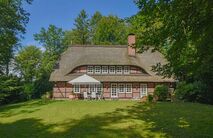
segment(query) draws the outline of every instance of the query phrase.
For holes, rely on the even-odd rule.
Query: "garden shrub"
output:
[[[149,102],[153,102],[154,97],[153,99],[153,97],[154,96],[149,94],[147,100]]]
[[[168,88],[168,86],[164,85],[157,85],[155,88],[154,92],[154,96],[156,96],[159,101],[166,101],[167,97],[169,93]]]
[[[23,87],[24,87],[24,93],[28,101],[29,100],[31,99],[34,92],[34,87],[33,83],[25,83]]]
[[[206,86],[202,83],[198,81],[196,81],[192,83],[180,82],[177,84],[177,87],[175,91],[175,95],[176,99],[185,101],[196,102],[204,102],[205,98],[205,96]]]
[[[23,97],[24,97],[23,90],[23,88],[20,78],[19,78],[16,76],[11,75],[7,76],[3,75],[1,76],[0,77],[0,105],[4,104],[13,103],[25,100]]]

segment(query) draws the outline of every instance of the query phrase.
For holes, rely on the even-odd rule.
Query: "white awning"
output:
[[[100,81],[97,80],[92,77],[89,76],[85,74],[83,75],[78,77],[68,82],[68,83],[73,84],[100,84]]]

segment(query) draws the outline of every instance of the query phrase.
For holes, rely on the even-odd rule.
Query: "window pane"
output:
[[[80,86],[78,85],[74,85],[74,93],[80,93]]]
[[[124,74],[130,74],[130,71],[129,66],[124,66]]]
[[[122,72],[122,66],[117,66],[116,69],[116,73],[118,74],[122,74],[123,70]]]
[[[87,69],[87,73],[89,74],[93,74],[93,66],[88,66]]]
[[[126,84],[126,91],[127,93],[131,93],[132,91],[132,84]]]
[[[115,66],[110,66],[109,69],[109,73],[111,74],[115,74]]]
[[[125,91],[125,87],[124,86],[126,85],[122,84],[119,84],[118,87],[118,89],[120,93],[124,93]]]
[[[102,66],[102,73],[104,74],[108,74],[108,66]]]
[[[100,74],[101,72],[101,66],[95,66],[95,72],[96,74]]]

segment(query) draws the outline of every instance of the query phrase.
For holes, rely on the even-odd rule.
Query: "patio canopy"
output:
[[[100,84],[100,81],[97,80],[92,77],[85,74],[83,75],[78,77],[68,82],[68,83],[73,84]]]

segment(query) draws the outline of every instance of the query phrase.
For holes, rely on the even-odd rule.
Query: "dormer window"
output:
[[[130,67],[128,66],[124,66],[124,74],[130,74]]]
[[[116,74],[122,74],[123,70],[122,72],[122,66],[117,66],[116,69]]]
[[[101,74],[101,66],[95,66],[95,74]]]
[[[102,74],[108,74],[108,66],[102,66]]]
[[[109,73],[111,74],[115,74],[115,66],[109,66]]]
[[[94,73],[93,68],[93,66],[88,66],[87,69],[87,73],[89,74],[93,74]]]

